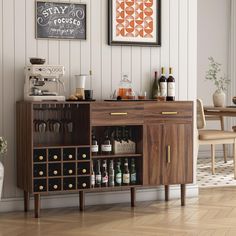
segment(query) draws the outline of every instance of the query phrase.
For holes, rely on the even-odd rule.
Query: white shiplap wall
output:
[[[167,67],[174,66],[174,73],[177,83],[177,99],[187,100],[193,100],[196,96],[196,87],[197,35],[197,0],[162,0],[162,47],[158,48],[122,46],[116,46],[112,47],[107,45],[107,0],[73,0],[73,2],[87,2],[88,26],[88,37],[86,41],[35,40],[35,33],[34,10],[35,0],[0,0],[0,135],[7,138],[9,147],[7,156],[3,161],[5,168],[4,199],[19,197],[22,193],[16,188],[15,111],[15,102],[23,98],[23,84],[24,80],[23,69],[28,62],[28,58],[34,56],[45,57],[49,64],[61,64],[65,66],[66,70],[65,79],[66,83],[67,95],[75,89],[74,74],[88,73],[91,68],[94,76],[92,80],[87,82],[87,87],[94,89],[95,99],[103,99],[108,98],[110,94],[118,85],[122,72],[129,73],[136,91],[143,90],[149,91],[152,83],[152,78],[155,70],[159,70],[161,66]]]

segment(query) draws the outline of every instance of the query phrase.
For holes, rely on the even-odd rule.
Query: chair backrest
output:
[[[204,112],[202,100],[198,99],[197,100],[197,129],[201,129],[205,128],[206,124],[206,122]]]

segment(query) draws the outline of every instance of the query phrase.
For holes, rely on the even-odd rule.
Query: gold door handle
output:
[[[175,111],[171,112],[161,112],[162,115],[177,115],[179,113],[177,112],[173,112]]]
[[[167,163],[170,164],[171,160],[171,147],[169,144],[167,147]]]
[[[111,116],[126,116],[129,114],[126,112],[119,112],[115,113],[110,113]]]

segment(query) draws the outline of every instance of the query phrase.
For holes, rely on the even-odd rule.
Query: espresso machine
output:
[[[65,96],[61,94],[65,94],[64,83],[61,78],[64,75],[65,71],[64,66],[60,65],[30,65],[25,67],[25,72],[24,95],[24,100],[33,101],[49,101],[47,100],[56,101],[65,101]]]

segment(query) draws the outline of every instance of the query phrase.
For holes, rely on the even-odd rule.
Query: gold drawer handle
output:
[[[169,144],[167,147],[167,163],[169,164],[171,161],[171,147]]]
[[[69,174],[73,174],[73,170],[69,170],[68,172]]]
[[[54,175],[57,175],[58,173],[57,169],[56,171],[55,169],[53,172]]]
[[[39,186],[39,190],[43,191],[42,190],[45,188],[43,186]]]
[[[45,158],[43,156],[39,156],[39,160],[41,161]]]
[[[83,169],[82,172],[83,173],[85,174],[87,171],[86,169]]]
[[[122,112],[118,113],[119,112],[115,113],[110,113],[111,116],[127,116],[129,114],[126,112]]]
[[[179,113],[177,112],[161,112],[162,115],[177,115]]]
[[[68,186],[70,189],[73,188],[73,184],[69,184]]]
[[[43,170],[42,172],[41,170],[39,173],[40,176],[43,176],[44,174]]]

